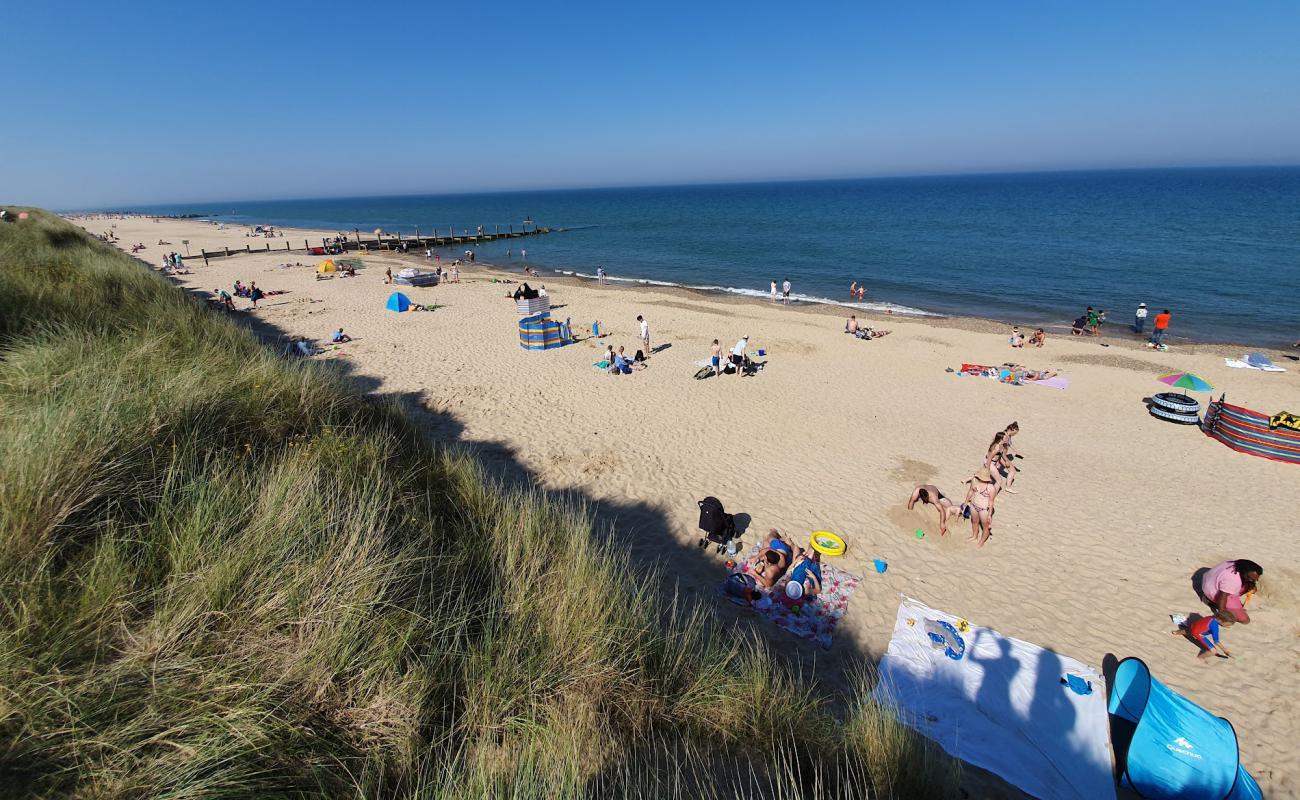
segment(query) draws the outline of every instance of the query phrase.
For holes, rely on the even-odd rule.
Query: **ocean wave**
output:
[[[940,317],[944,315],[912,307],[886,302],[843,302],[824,297],[792,293],[791,299],[799,302],[833,306],[865,311],[924,317]],[[697,291],[716,292],[768,300],[770,293],[759,289],[711,285],[698,285],[641,278],[607,276],[606,281],[615,283],[689,289]],[[553,269],[552,272],[565,276],[596,280],[598,276],[571,270]]]

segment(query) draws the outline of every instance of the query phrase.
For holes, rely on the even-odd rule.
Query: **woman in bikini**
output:
[[[1009,487],[1014,480],[1016,472],[1011,456],[1006,453],[1009,446],[1006,431],[996,433],[987,451],[983,466],[991,471],[993,478],[1000,490],[1005,490],[1013,494],[1017,493]]]
[[[775,529],[770,529],[769,534],[770,539],[768,545],[760,550],[749,562],[749,571],[760,588],[770,589],[774,583],[782,577],[789,566],[793,555],[792,547],[784,541],[780,533]]]
[[[939,530],[941,536],[946,535],[948,517],[961,515],[960,509],[956,506],[933,485],[918,485],[914,490],[908,500],[907,509],[912,510],[915,504],[919,501],[936,507],[939,517]]]
[[[976,548],[982,548],[991,535],[991,521],[994,510],[994,504],[999,488],[993,479],[989,469],[984,466],[968,482],[968,488],[963,505],[969,508],[972,531],[972,539],[976,541]]]

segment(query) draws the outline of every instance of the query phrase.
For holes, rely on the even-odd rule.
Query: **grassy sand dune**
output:
[[[11,796],[519,796],[943,796],[955,793],[956,767],[867,700],[843,713],[747,635],[711,636],[713,617],[694,609],[665,610],[629,581],[610,545],[582,507],[496,486],[469,456],[431,445],[396,405],[367,398],[329,364],[282,360],[253,336],[130,259],[50,215],[36,211],[28,221],[0,223],[0,735],[0,783]]]

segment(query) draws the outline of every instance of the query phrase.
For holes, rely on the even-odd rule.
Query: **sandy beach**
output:
[[[432,435],[478,449],[503,468],[516,463],[545,490],[572,491],[605,507],[636,559],[657,559],[684,591],[709,601],[723,573],[722,557],[697,548],[697,500],[712,494],[749,519],[745,545],[773,527],[806,545],[811,530],[833,530],[846,540],[849,552],[836,563],[863,577],[829,653],[768,627],[771,640],[832,673],[837,660],[884,653],[901,594],[1098,667],[1109,657],[1140,656],[1161,681],[1235,725],[1245,764],[1269,797],[1300,795],[1300,772],[1289,745],[1300,732],[1300,637],[1291,510],[1300,468],[1234,452],[1190,426],[1172,425],[1149,416],[1142,399],[1164,389],[1157,375],[1193,371],[1237,404],[1268,413],[1300,410],[1300,364],[1281,351],[1267,351],[1286,373],[1226,368],[1246,351],[1241,346],[1201,344],[1154,352],[1126,333],[1095,339],[1053,335],[1042,349],[1008,347],[1006,326],[979,320],[872,315],[863,322],[892,333],[864,342],[843,334],[845,313],[827,306],[793,306],[672,289],[611,285],[545,275],[528,281],[548,288],[557,318],[571,317],[579,343],[549,352],[520,349],[515,308],[496,278],[524,279],[518,270],[464,265],[461,283],[430,288],[398,287],[416,302],[440,306],[433,314],[386,312],[384,271],[425,261],[416,255],[368,254],[357,278],[316,279],[317,257],[273,252],[216,259],[187,258],[183,286],[208,294],[239,279],[273,292],[255,311],[240,297],[236,309],[282,335],[306,336],[327,348],[317,359],[343,361],[368,391],[402,397],[428,410]],[[1192,573],[1228,558],[1249,558],[1265,566],[1263,589],[1250,605],[1253,623],[1225,630],[1236,659],[1199,661],[1190,642],[1170,636],[1170,613],[1199,613]],[[912,487],[929,482],[959,502],[994,433],[1014,420],[1020,424],[1018,493],[999,496],[990,543],[977,550],[962,519],[940,538],[933,507],[905,508]],[[157,269],[165,252],[265,245],[238,225],[222,230],[201,220],[79,219],[94,234],[115,223],[120,247],[146,243],[139,257]],[[765,367],[752,377],[692,378],[715,337],[728,349],[742,336],[767,352]],[[1011,363],[1061,372],[1069,388],[1009,385],[946,371],[966,363]],[[656,352],[643,372],[615,378],[593,367],[607,344],[638,350],[637,315],[647,318]],[[331,349],[327,339],[340,326],[354,340]],[[1123,329],[1128,311],[1112,315],[1111,329]],[[608,337],[587,338],[596,319]],[[872,569],[875,558],[889,563],[884,575]]]

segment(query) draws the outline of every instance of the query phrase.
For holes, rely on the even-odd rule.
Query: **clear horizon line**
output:
[[[1069,174],[1081,173],[1248,169],[1300,169],[1300,163],[1239,163],[1224,164],[1055,168],[1011,170],[978,170],[953,172],[887,173],[833,177],[769,178],[750,178],[731,180],[710,180],[695,182],[636,183],[469,190],[445,192],[402,192],[391,194],[355,194],[201,200],[149,203],[137,203],[115,207],[105,206],[91,208],[53,209],[56,213],[74,213],[132,211],[134,207],[219,204],[294,202],[339,199],[369,199],[415,197],[462,197],[509,194],[676,188],[698,188],[771,184],[825,183],[876,180],[892,180]]]

